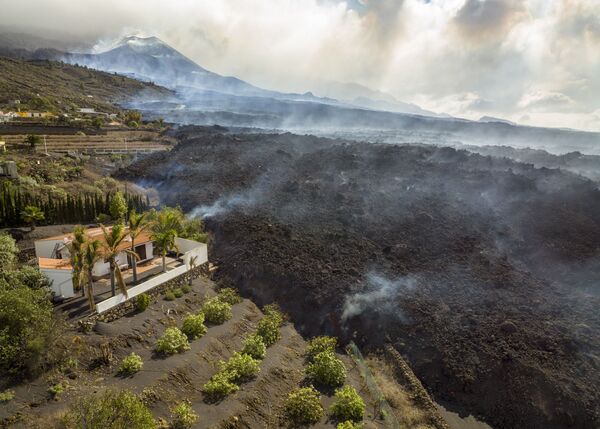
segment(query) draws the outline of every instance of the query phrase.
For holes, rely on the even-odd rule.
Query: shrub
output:
[[[119,369],[119,373],[123,375],[130,375],[134,374],[142,369],[143,365],[143,361],[141,357],[135,353],[132,352],[131,354],[124,358],[121,364]]]
[[[237,382],[255,377],[260,371],[260,366],[259,368],[260,361],[247,354],[236,352],[235,351],[228,361],[221,363],[221,371],[229,376],[229,379],[234,382]]]
[[[202,389],[204,393],[213,399],[220,399],[232,393],[236,392],[239,388],[239,386],[232,382],[230,378],[233,374],[227,374],[223,372],[218,372],[205,384]]]
[[[167,328],[167,329],[161,338],[157,341],[156,346],[156,352],[166,355],[170,355],[182,352],[190,348],[188,340],[186,336],[176,327]]]
[[[181,288],[177,288],[172,291],[174,296],[177,298],[181,298],[184,294]]]
[[[12,374],[35,373],[52,359],[52,354],[58,352],[54,346],[62,331],[62,325],[53,317],[53,308],[47,288],[33,290],[18,282],[7,283],[0,277],[0,372],[7,372]]]
[[[277,304],[268,304],[263,307],[263,313],[268,317],[275,321],[280,326],[282,325],[284,320],[284,316],[282,312],[280,310]]]
[[[187,336],[189,340],[193,340],[201,337],[207,332],[207,328],[204,324],[205,317],[203,313],[199,313],[196,315],[189,314],[183,321],[182,328],[182,332]]]
[[[336,429],[363,429],[363,424],[361,423],[356,423],[352,421],[348,420],[337,424]]]
[[[218,297],[214,297],[205,302],[203,306],[202,311],[204,313],[206,321],[213,324],[221,324],[228,320],[232,317],[231,309],[231,305],[229,303],[221,301]]]
[[[188,293],[192,292],[192,289],[190,285],[186,284],[184,284],[180,289],[184,294],[188,294]]]
[[[65,386],[61,383],[57,383],[48,388],[48,393],[49,393],[54,397],[56,397],[65,391]]]
[[[335,401],[330,409],[331,414],[337,419],[341,421],[351,420],[352,421],[358,421],[362,420],[365,412],[365,405],[363,400],[353,386],[346,385],[335,391]]]
[[[195,424],[198,419],[198,415],[193,411],[190,401],[183,401],[173,408],[172,412],[173,420],[171,426],[172,429],[189,429]]]
[[[234,305],[239,303],[243,301],[239,294],[235,289],[231,288],[222,288],[218,293],[218,298],[222,301],[227,303],[231,305]]]
[[[9,402],[14,399],[15,395],[15,392],[12,390],[6,390],[2,392],[0,392],[0,403],[5,403]]]
[[[323,417],[324,413],[323,407],[321,406],[319,392],[312,386],[301,388],[295,390],[290,393],[285,403],[285,413],[287,418],[296,424],[307,425],[316,423]]]
[[[63,418],[63,424],[68,429],[92,428],[113,429],[156,429],[156,423],[150,411],[135,394],[126,390],[120,391],[111,389],[100,394],[84,397],[71,406],[69,410]]]
[[[141,312],[145,311],[148,307],[150,303],[151,300],[149,295],[145,293],[141,293],[136,299],[136,306],[138,311]]]
[[[276,318],[272,318],[268,316],[265,316],[259,321],[257,329],[257,333],[262,339],[265,345],[269,347],[279,340],[281,336],[279,329],[280,324]]]
[[[323,336],[319,336],[310,340],[308,344],[307,351],[307,356],[309,360],[313,360],[316,355],[322,352],[327,351],[335,351],[337,344],[337,339],[333,337]]]
[[[256,359],[264,359],[266,352],[266,347],[263,340],[261,336],[254,334],[249,337],[245,340],[243,349],[242,353],[249,355]]]
[[[14,239],[10,235],[6,233],[0,233],[0,266],[2,270],[12,268],[17,258],[19,250]]]
[[[176,299],[176,297],[173,291],[171,290],[167,290],[164,295],[164,299],[168,301],[172,301]]]
[[[307,376],[312,380],[320,385],[332,387],[342,385],[346,377],[346,370],[342,361],[338,359],[333,351],[326,351],[320,353],[315,356],[313,361],[308,366],[306,370]]]

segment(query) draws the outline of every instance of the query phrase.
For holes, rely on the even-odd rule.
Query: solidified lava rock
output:
[[[209,216],[205,222],[212,233],[211,258],[220,266],[219,273],[262,304],[277,301],[306,335],[329,332],[374,349],[389,341],[409,360],[415,372],[435,396],[482,416],[496,428],[600,428],[600,210],[600,194],[595,183],[573,174],[447,148],[417,145],[388,145],[357,143],[288,134],[237,134],[191,127],[180,130],[177,136],[182,142],[171,152],[148,156],[119,175],[158,188],[164,203]]]

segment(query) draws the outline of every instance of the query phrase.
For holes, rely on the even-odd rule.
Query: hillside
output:
[[[99,111],[108,112],[118,112],[119,108],[115,104],[125,102],[131,97],[143,94],[149,98],[161,98],[170,94],[168,90],[153,84],[86,68],[52,61],[38,60],[27,61],[0,57],[0,110],[16,110],[17,106],[22,110],[28,109],[58,112],[68,112],[74,109],[83,107],[94,108]],[[15,100],[21,100],[20,106],[13,104]]]

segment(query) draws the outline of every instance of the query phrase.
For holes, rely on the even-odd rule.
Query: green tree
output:
[[[66,245],[69,252],[71,264],[73,268],[72,279],[74,290],[79,290],[81,287],[82,297],[84,293],[84,289],[80,285],[80,281],[83,263],[83,247],[86,240],[85,230],[82,225],[77,225],[73,231],[73,240]]]
[[[95,304],[93,290],[93,270],[95,263],[102,258],[101,250],[102,246],[100,240],[88,240],[83,244],[82,253],[82,262],[81,281],[86,283],[88,300],[90,311],[95,311]]]
[[[130,212],[128,223],[129,231],[129,235],[131,238],[131,251],[135,254],[135,240],[150,226],[146,220],[146,213],[139,214],[134,210]],[[137,263],[136,258],[132,258],[133,281],[137,284]]]
[[[0,233],[0,271],[8,270],[13,268],[17,257],[19,250],[14,239],[6,233]]]
[[[117,224],[108,230],[104,225],[101,225],[104,240],[103,249],[104,260],[110,264],[110,268],[111,288],[112,296],[116,296],[115,282],[118,284],[119,288],[124,295],[127,296],[127,290],[120,267],[116,260],[118,255],[122,252],[129,254],[133,258],[138,258],[137,254],[133,253],[128,249],[122,249],[122,244],[128,235],[124,228],[124,224]]]
[[[31,134],[26,136],[25,141],[26,144],[29,144],[32,149],[35,149],[36,146],[42,142],[42,138],[38,135]]]
[[[172,209],[164,209],[156,214],[156,218],[152,226],[152,237],[159,252],[162,257],[163,267],[163,272],[166,272],[166,256],[167,252],[173,249],[177,249],[175,242],[175,240],[181,227],[181,219],[178,213]]]
[[[40,221],[44,220],[45,218],[44,212],[37,207],[32,205],[27,205],[21,213],[21,216],[25,223],[31,226],[31,231],[35,230],[35,224]]]
[[[92,121],[92,126],[96,128],[101,128],[104,124],[104,120],[100,117],[95,117]]]
[[[111,216],[116,221],[122,222],[124,219],[127,212],[127,203],[121,192],[117,191],[113,196],[110,202],[110,206],[109,208]]]

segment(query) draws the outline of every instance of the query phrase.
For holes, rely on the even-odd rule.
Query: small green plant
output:
[[[266,346],[261,336],[254,334],[245,339],[244,346],[242,352],[243,353],[253,357],[255,359],[264,359],[266,352]]]
[[[136,299],[136,307],[139,312],[142,312],[146,310],[150,304],[150,296],[145,293],[141,293],[143,294],[138,295]]]
[[[184,294],[188,294],[188,293],[192,292],[192,289],[190,285],[186,284],[184,284],[180,289]]]
[[[260,371],[260,361],[247,354],[236,352],[234,352],[227,362],[221,362],[221,372],[227,374],[231,381],[236,382],[247,380],[256,376]]]
[[[236,289],[230,288],[223,288],[218,292],[218,296],[221,301],[226,302],[232,306],[241,302],[242,302],[242,299]]]
[[[277,322],[277,323],[280,327],[283,323],[284,319],[284,315],[280,310],[279,306],[276,304],[268,304],[263,307],[263,313],[268,317]]]
[[[337,344],[337,339],[333,337],[323,336],[319,336],[310,340],[308,344],[307,351],[307,356],[309,360],[313,360],[316,355],[322,352],[327,351],[335,351]]]
[[[182,352],[190,348],[188,340],[186,336],[179,329],[175,327],[171,327],[166,329],[162,337],[157,341],[155,349],[157,353],[165,355],[170,355]]]
[[[176,299],[176,297],[173,291],[171,290],[167,290],[164,295],[164,299],[168,301],[172,301]]]
[[[323,407],[320,403],[320,396],[318,391],[312,386],[301,388],[295,390],[290,393],[285,403],[285,414],[288,419],[294,423],[300,425],[304,425],[315,424],[323,417],[324,413]]]
[[[197,315],[189,314],[183,321],[182,328],[182,332],[187,336],[189,340],[197,339],[201,337],[207,332],[207,328],[204,323],[205,317],[203,313],[198,313]]]
[[[281,335],[280,330],[279,332],[280,322],[275,318],[268,316],[265,316],[259,321],[257,329],[257,333],[262,339],[267,348],[276,343],[280,339]]]
[[[173,293],[173,295],[177,298],[181,298],[184,294],[181,288],[176,288],[172,291]]]
[[[190,429],[195,424],[198,419],[198,415],[194,411],[189,401],[182,401],[172,409],[172,420],[171,429]]]
[[[231,306],[228,302],[221,301],[217,296],[206,301],[203,306],[202,311],[204,313],[206,321],[212,324],[218,325],[223,323],[228,320],[232,318]]]
[[[336,357],[335,353],[329,350],[320,353],[315,356],[313,360],[308,366],[306,370],[307,376],[316,383],[325,386],[331,387],[338,386],[344,383],[346,376],[346,370],[342,361]]]
[[[239,390],[239,386],[231,381],[232,374],[227,374],[222,372],[218,372],[205,384],[204,384],[202,389],[205,394],[210,398],[214,400],[221,399],[228,395],[233,393]]]
[[[363,429],[363,424],[361,423],[356,423],[352,421],[348,420],[337,424],[336,429]]]
[[[2,392],[0,392],[0,403],[5,403],[9,402],[14,399],[15,395],[15,392],[12,390],[6,390]]]
[[[335,391],[335,401],[330,409],[331,414],[339,421],[344,421],[349,420],[357,422],[363,419],[365,411],[365,405],[363,400],[357,392],[355,388],[349,385],[346,385]]]
[[[65,387],[62,383],[58,383],[53,385],[48,389],[48,393],[49,393],[54,397],[56,398],[57,397],[62,393],[64,392],[65,388]]]
[[[138,372],[142,369],[143,365],[143,361],[141,357],[133,352],[131,354],[124,358],[121,364],[119,369],[119,373],[126,376],[132,375]]]

